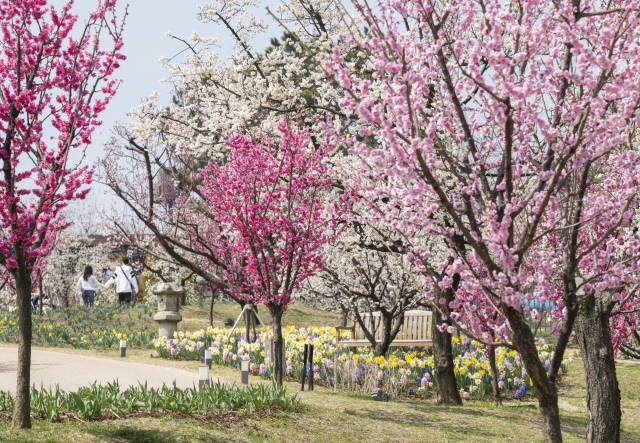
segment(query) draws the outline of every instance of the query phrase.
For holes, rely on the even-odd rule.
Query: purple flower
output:
[[[409,393],[413,393],[414,392],[412,387],[411,386],[408,390]]]

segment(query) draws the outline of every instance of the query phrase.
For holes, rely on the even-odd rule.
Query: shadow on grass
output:
[[[55,439],[51,438],[49,438],[45,440],[36,440],[24,437],[17,437],[11,438],[10,436],[8,437],[2,437],[8,439],[4,440],[0,440],[4,443],[55,443],[59,443],[59,441]]]
[[[174,443],[180,441],[185,441],[185,437],[176,434],[170,431],[163,431],[148,429],[142,429],[130,426],[127,426],[115,429],[98,429],[87,432],[98,438],[100,442],[115,443]],[[207,433],[199,437],[192,436],[191,438],[186,438],[186,441],[200,441],[210,443],[228,443],[236,440],[230,440],[226,438],[213,436]]]
[[[497,438],[509,436],[513,430],[527,428],[541,434],[542,428],[540,415],[537,409],[508,406],[501,408],[496,407],[450,406],[438,406],[434,404],[422,404],[418,402],[399,400],[398,403],[409,403],[413,411],[388,411],[377,409],[345,409],[344,413],[356,418],[393,423],[405,426],[413,426],[439,428],[444,427],[453,435],[475,436],[480,440],[492,435]],[[583,438],[586,432],[586,422],[584,417],[580,417],[562,414],[561,419],[563,434],[579,438]],[[484,425],[474,426],[475,423]]]
[[[121,427],[123,428],[112,429],[94,430],[88,432],[97,437],[102,441],[109,442],[146,443],[172,443],[176,441],[176,437],[172,433],[163,431],[153,430],[138,429],[130,427]]]
[[[180,439],[171,432],[154,430],[141,429],[130,427],[123,427],[118,429],[98,430],[93,430],[88,432],[95,436],[102,442],[117,443],[174,443]],[[227,440],[218,439],[212,436],[207,436],[207,442],[218,443],[227,442]]]

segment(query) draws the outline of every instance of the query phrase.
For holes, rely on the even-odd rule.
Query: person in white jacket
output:
[[[84,305],[88,307],[94,305],[95,295],[95,290],[96,286],[100,287],[105,288],[105,286],[101,284],[93,274],[92,266],[86,266],[83,274],[80,278],[77,284],[78,291],[82,297]]]
[[[129,258],[125,257],[122,259],[123,265],[116,268],[111,277],[107,282],[105,286],[107,288],[114,284],[116,285],[116,292],[118,293],[119,303],[131,303],[132,296],[132,292],[138,293],[138,286],[136,278],[132,268],[128,266],[129,262]]]

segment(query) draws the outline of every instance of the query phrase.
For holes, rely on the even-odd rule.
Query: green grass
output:
[[[58,442],[62,443],[91,442],[280,442],[414,442],[418,441],[441,442],[541,442],[541,420],[535,403],[508,403],[503,409],[486,402],[470,402],[461,407],[440,407],[433,400],[425,401],[403,399],[385,403],[374,402],[366,396],[334,392],[317,386],[315,391],[299,392],[300,386],[296,383],[286,383],[288,389],[299,394],[306,409],[299,413],[277,413],[272,416],[252,417],[224,427],[197,422],[190,419],[152,418],[80,423],[50,423],[42,420],[34,421],[34,429],[18,432],[8,432],[9,422],[0,422],[0,441],[9,443],[26,442]],[[560,389],[562,423],[565,442],[583,442],[586,430],[585,419],[586,415],[582,363],[575,359]],[[617,367],[623,398],[622,442],[640,442],[640,365],[622,363]],[[227,368],[214,368],[214,374],[239,383],[240,372]],[[256,377],[251,377],[251,383],[263,383]]]
[[[338,315],[310,307],[301,302],[294,302],[288,308],[283,317],[283,324],[300,327],[319,326],[331,326],[335,325]],[[183,321],[178,325],[179,330],[192,331],[206,328],[208,326],[209,312],[209,306],[186,306],[182,307],[180,312],[183,317]],[[223,318],[231,318],[235,323],[241,311],[240,306],[236,303],[214,304],[213,321],[213,327],[224,327]],[[263,306],[258,306],[258,314],[265,324],[271,325],[271,320],[267,308]],[[240,325],[243,325],[242,320]]]

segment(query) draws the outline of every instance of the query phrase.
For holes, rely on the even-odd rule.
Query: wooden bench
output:
[[[413,346],[424,346],[429,347],[433,345],[432,336],[432,311],[411,310],[404,313],[404,322],[395,339],[390,343],[390,347]],[[371,342],[366,338],[358,322],[354,326],[336,327],[336,346],[346,345],[353,348],[360,347],[371,346]],[[368,313],[363,316],[364,322],[368,330],[374,332],[376,343],[382,339],[382,332],[380,312],[373,312],[372,315]],[[341,337],[341,330],[350,330],[350,339],[346,340]],[[397,324],[397,320],[392,323],[392,329]]]

